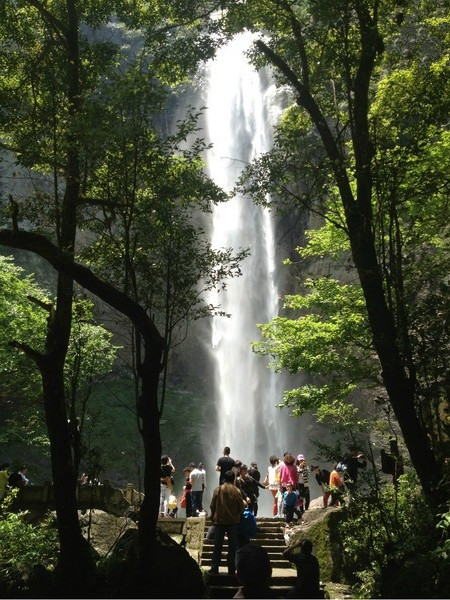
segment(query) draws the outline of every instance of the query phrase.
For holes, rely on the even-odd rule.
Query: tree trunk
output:
[[[94,565],[88,542],[83,537],[79,523],[76,496],[77,475],[74,469],[72,451],[70,431],[65,404],[64,387],[61,368],[56,368],[54,357],[48,356],[42,360],[40,367],[42,378],[45,415],[50,445],[53,486],[60,544],[60,553],[58,567],[60,574],[60,588],[63,592],[63,596],[78,597],[89,596],[89,591]]]
[[[367,220],[362,216],[358,220],[353,213],[352,219],[346,218],[349,226],[352,255],[357,270],[364,295],[374,344],[382,369],[382,376],[390,402],[400,427],[414,467],[416,470],[425,494],[435,503],[440,502],[440,494],[437,488],[441,476],[439,467],[428,437],[420,422],[415,406],[415,380],[407,375],[406,366],[399,349],[399,343],[392,314],[387,305],[382,278],[377,259],[372,231],[368,229]]]
[[[141,432],[143,441],[145,462],[144,469],[144,500],[140,510],[139,523],[139,546],[141,566],[143,574],[147,573],[152,561],[156,539],[156,527],[159,513],[160,491],[161,441],[159,424],[160,418],[158,406],[158,388],[161,366],[162,346],[152,348],[146,345],[144,361],[139,367],[138,371],[142,384],[141,395],[139,399],[139,414],[142,424]]]
[[[307,111],[316,127],[332,167],[344,210],[353,260],[357,270],[365,299],[374,345],[382,367],[382,377],[393,409],[400,427],[413,464],[416,470],[425,494],[435,503],[440,502],[440,494],[437,488],[440,478],[440,468],[425,429],[421,425],[416,409],[415,384],[414,375],[407,372],[407,362],[402,357],[393,314],[389,309],[385,295],[383,281],[376,253],[372,207],[372,160],[374,149],[370,137],[368,118],[369,102],[369,87],[377,53],[382,52],[382,41],[377,29],[366,8],[359,4],[358,15],[361,37],[361,52],[355,80],[347,82],[348,86],[354,85],[354,100],[349,108],[350,122],[352,126],[352,144],[355,155],[356,197],[353,192],[346,169],[346,158],[341,153],[329,124],[310,91],[308,79],[300,80],[283,58],[259,39],[256,44],[274,66],[280,70],[298,93],[297,103]],[[308,72],[307,58],[304,52],[301,56],[304,73]],[[294,36],[299,39],[298,32],[293,31]]]

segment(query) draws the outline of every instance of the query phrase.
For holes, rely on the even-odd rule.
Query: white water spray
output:
[[[214,247],[251,248],[251,256],[242,263],[242,276],[229,282],[226,291],[210,299],[231,314],[231,318],[217,317],[213,318],[211,346],[216,365],[216,404],[218,412],[218,431],[214,441],[215,456],[220,456],[225,445],[231,446],[231,456],[248,464],[256,460],[264,478],[270,454],[281,454],[285,450],[295,451],[299,443],[298,439],[294,442],[292,434],[295,425],[285,412],[275,408],[282,395],[281,377],[267,368],[267,361],[253,353],[250,344],[261,336],[255,324],[267,322],[277,315],[279,302],[276,282],[275,249],[272,217],[268,210],[255,205],[247,198],[239,196],[216,207],[213,214],[212,243]],[[270,149],[272,125],[269,115],[271,90],[270,79],[265,72],[256,73],[248,63],[244,55],[251,42],[251,34],[242,34],[219,51],[216,59],[207,65],[206,123],[209,141],[214,145],[208,156],[208,172],[217,184],[227,191],[231,190],[245,165],[258,155]],[[264,503],[263,497],[271,495],[262,491],[260,498],[261,508],[271,502],[268,497]],[[268,506],[263,512],[270,514]]]

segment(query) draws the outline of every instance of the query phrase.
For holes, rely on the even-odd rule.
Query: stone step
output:
[[[219,568],[219,575],[206,575],[206,583],[209,589],[209,598],[232,598],[239,587],[239,584],[234,576],[228,575],[225,567]],[[296,579],[296,571],[293,569],[282,569],[274,568],[271,581],[271,588],[274,589],[279,597],[286,597],[287,592],[294,586]]]
[[[267,552],[271,556],[281,556],[286,546],[279,546],[271,545],[271,546],[264,544],[258,544],[258,546],[262,546]],[[214,548],[214,543],[207,546],[203,546],[203,554],[211,553]],[[227,552],[228,548],[228,544],[224,544],[222,547],[222,552]]]
[[[266,541],[275,540],[283,540],[284,542],[284,534],[281,530],[280,532],[259,532],[255,534],[252,538],[252,540],[268,540]],[[205,538],[206,536],[206,530],[205,532]],[[204,540],[207,541],[212,541],[210,540]]]
[[[289,566],[290,562],[283,558],[282,551],[281,549],[266,548],[267,553],[273,566],[274,561],[282,562],[288,566]],[[213,548],[206,549],[208,550],[203,549],[202,556],[202,564],[207,561],[212,559],[213,552]],[[226,556],[228,549],[224,547],[222,549],[222,556]]]
[[[281,531],[283,531],[285,524],[284,520],[280,519],[271,523],[262,522],[257,519],[256,524],[258,531],[271,533]],[[205,523],[206,527],[208,527],[213,524],[211,522],[208,518]]]
[[[285,542],[284,538],[252,538],[252,543],[255,543],[265,547],[265,548],[270,547],[285,547]],[[214,543],[209,540],[204,540],[204,548],[213,547]],[[225,536],[224,545],[228,544],[227,543],[227,539]]]
[[[239,587],[238,585],[234,586],[211,586],[209,589],[209,598],[214,599],[230,599],[234,597]],[[271,589],[275,592],[277,598],[286,598],[289,591],[291,591],[293,586],[277,586],[271,585]]]
[[[271,587],[275,590],[279,597],[286,597],[287,592],[294,586],[296,579],[296,571],[289,562],[282,558],[282,552],[285,548],[284,529],[284,520],[273,518],[257,518],[258,531],[251,541],[264,547],[268,553],[273,569]],[[239,585],[235,577],[228,575],[226,564],[226,556],[228,544],[225,536],[222,552],[222,565],[219,569],[219,575],[206,575],[206,584],[208,585],[210,598],[232,598],[238,589]],[[202,552],[201,567],[207,573],[211,563],[214,545],[213,541],[205,539]],[[212,524],[209,518],[205,524],[205,537],[208,527]]]

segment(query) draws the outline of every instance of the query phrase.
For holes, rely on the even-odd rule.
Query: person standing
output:
[[[330,473],[327,469],[321,469],[317,464],[316,466],[311,466],[311,471],[315,473],[315,478],[317,483],[322,490],[323,502],[323,508],[327,508],[328,500],[330,496],[330,492],[328,488],[329,487]]]
[[[331,497],[331,501],[330,505],[335,507],[340,505],[343,494],[344,488],[344,483],[339,473],[342,468],[342,466],[336,463],[330,475],[329,485],[330,489]]]
[[[172,481],[172,474],[175,470],[172,461],[168,455],[164,455],[161,457],[160,480],[160,507],[159,512],[160,516],[168,516],[168,503],[170,494],[173,488]]]
[[[263,485],[254,479],[249,475],[247,465],[243,464],[240,468],[238,477],[236,479],[236,485],[241,491],[243,498],[246,502],[255,517],[257,516],[258,504],[258,488],[266,489]]]
[[[306,460],[303,454],[299,454],[297,457],[297,463],[299,475],[299,481],[298,485],[299,497],[303,499],[303,511],[308,510],[310,502],[309,476],[309,472]]]
[[[267,485],[273,497],[272,513],[275,518],[275,516],[282,517],[281,510],[280,489],[280,471],[281,465],[280,461],[277,456],[273,455],[269,459],[269,464],[266,477],[263,483]]]
[[[345,456],[342,462],[346,465],[346,469],[345,476],[344,480],[350,490],[357,488],[358,470],[367,466],[367,462],[365,457],[361,451],[355,446],[349,447],[349,454]]]
[[[203,491],[205,487],[205,471],[200,468],[203,463],[199,463],[198,467],[195,467],[190,473],[191,494],[192,508],[192,515],[197,517],[199,513],[203,511],[202,500],[203,495]]]
[[[3,499],[6,493],[8,482],[9,475],[8,472],[9,463],[3,463],[0,467],[0,501]]]
[[[248,471],[248,473],[255,481],[260,482],[261,476],[261,475],[256,462],[251,462],[250,467]]]
[[[29,481],[30,480],[26,477],[27,467],[23,465],[21,468],[15,471],[9,475],[8,483],[11,487],[15,487],[20,488],[28,485]]]
[[[288,453],[284,456],[281,466],[280,471],[280,485],[284,494],[286,487],[287,483],[291,483],[293,488],[293,489],[297,489],[299,478],[298,471],[296,465],[296,458],[292,454]]]
[[[185,478],[185,483],[183,487],[183,492],[185,499],[185,504],[186,518],[193,517],[192,504],[192,486],[190,477],[192,470],[190,466],[184,468],[183,471]]]
[[[224,473],[224,482],[216,488],[213,493],[210,505],[211,515],[211,520],[215,527],[214,532],[214,542],[213,557],[211,563],[211,568],[208,574],[218,574],[221,560],[223,543],[225,534],[227,535],[228,541],[228,551],[227,558],[228,574],[234,575],[235,571],[235,560],[237,545],[238,527],[245,504],[240,491],[234,484],[235,478],[233,471],[229,470]]]
[[[295,587],[287,596],[289,598],[323,598],[324,596],[320,588],[320,568],[318,560],[312,553],[313,546],[311,540],[305,539],[294,543],[283,552],[283,557],[296,565],[297,573],[297,579]],[[293,552],[296,548],[300,548],[300,553]]]
[[[292,483],[286,483],[286,490],[283,495],[283,504],[286,523],[289,527],[292,522],[294,517],[294,513],[297,514],[298,518],[301,519],[301,513],[297,507],[298,503],[298,493],[293,488]]]
[[[236,465],[235,460],[230,457],[230,448],[227,446],[225,446],[223,452],[223,456],[218,459],[215,470],[220,473],[219,478],[219,485],[221,485],[224,481],[225,472],[233,470]]]
[[[256,462],[252,462],[248,471],[248,474],[251,480],[252,484],[252,490],[254,494],[255,499],[251,508],[254,515],[256,518],[258,511],[258,499],[260,494],[259,489],[267,489],[267,485],[260,484],[261,475]]]
[[[283,457],[283,462],[281,463],[280,474],[280,486],[282,503],[281,510],[284,514],[284,506],[283,502],[284,494],[286,490],[287,483],[291,483],[293,490],[297,490],[299,478],[298,470],[296,464],[296,460],[295,456],[288,452],[286,452]]]

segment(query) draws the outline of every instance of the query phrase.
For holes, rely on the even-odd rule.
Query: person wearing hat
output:
[[[299,473],[299,479],[298,488],[299,496],[303,501],[303,512],[308,510],[310,502],[309,476],[309,472],[305,457],[302,453],[297,456],[297,466]]]
[[[236,554],[236,576],[239,582],[243,584],[232,598],[278,598],[277,593],[269,586],[272,573],[272,568],[269,557],[266,550],[261,546],[256,544],[250,543],[239,549]]]
[[[340,473],[344,471],[343,465],[340,463],[336,463],[330,475],[329,485],[331,493],[331,501],[330,505],[335,507],[341,505],[344,489],[344,482],[340,474]]]

